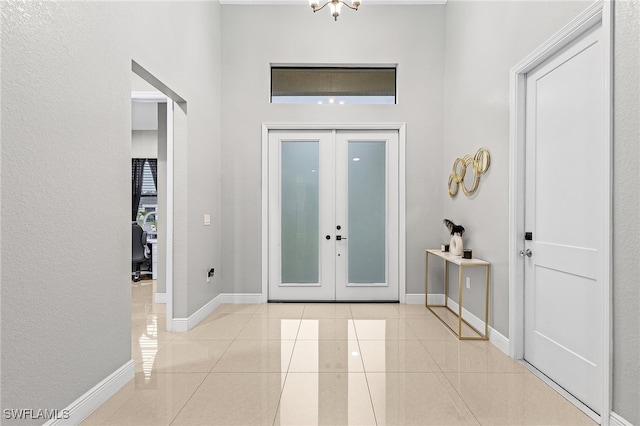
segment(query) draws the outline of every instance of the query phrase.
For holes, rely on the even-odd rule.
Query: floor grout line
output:
[[[374,419],[376,426],[379,424],[373,399],[371,388],[369,381],[367,369],[364,360],[362,349],[360,345],[360,339],[358,336],[358,329],[357,331],[355,320],[352,320],[352,325],[354,329],[354,332],[358,346],[358,349],[362,364],[364,378],[367,386],[367,390],[369,394],[369,400]]]
[[[179,416],[182,412],[189,402],[197,392],[208,377],[210,373],[207,373],[202,380],[187,399],[183,405],[177,413],[172,419],[169,424],[169,426],[171,426]],[[175,373],[170,373],[173,374]]]
[[[297,343],[299,334],[302,323],[302,318],[304,318],[304,313],[305,307],[302,312],[301,317],[298,324],[298,327],[291,352],[287,366],[287,370],[284,374],[284,379],[281,385],[279,396],[274,415],[272,426],[276,426],[276,421],[281,404],[282,398],[285,388],[289,374],[289,371]]]

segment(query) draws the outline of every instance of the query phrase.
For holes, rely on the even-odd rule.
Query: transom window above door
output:
[[[340,105],[349,104],[396,104],[396,66],[372,67],[327,67],[305,66],[271,66],[271,103],[298,104]]]

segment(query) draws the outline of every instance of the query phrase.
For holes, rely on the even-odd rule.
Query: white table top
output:
[[[455,256],[448,252],[444,252],[439,249],[427,249],[426,251],[431,254],[435,255],[457,265],[466,266],[477,266],[484,265],[482,266],[491,265],[487,261],[475,258],[469,259],[462,258],[461,256]]]

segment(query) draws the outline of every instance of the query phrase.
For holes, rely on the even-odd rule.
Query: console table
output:
[[[489,287],[490,277],[490,263],[480,259],[466,259],[459,256],[455,256],[437,249],[426,249],[426,295],[425,306],[444,324],[455,333],[460,340],[488,340]],[[485,294],[485,302],[484,333],[480,332],[478,328],[468,322],[463,316],[463,273],[464,269],[469,267],[484,267],[486,271]],[[444,304],[430,304],[428,300],[429,294],[429,256],[434,256],[443,260],[445,268],[444,277]],[[459,270],[458,277],[458,308],[456,313],[449,305],[449,268],[450,264],[457,265]],[[476,334],[471,336],[463,335],[463,324],[470,329]]]

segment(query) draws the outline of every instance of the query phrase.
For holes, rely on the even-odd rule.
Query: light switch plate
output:
[[[204,225],[207,226],[211,224],[211,219],[209,214],[204,214]]]

